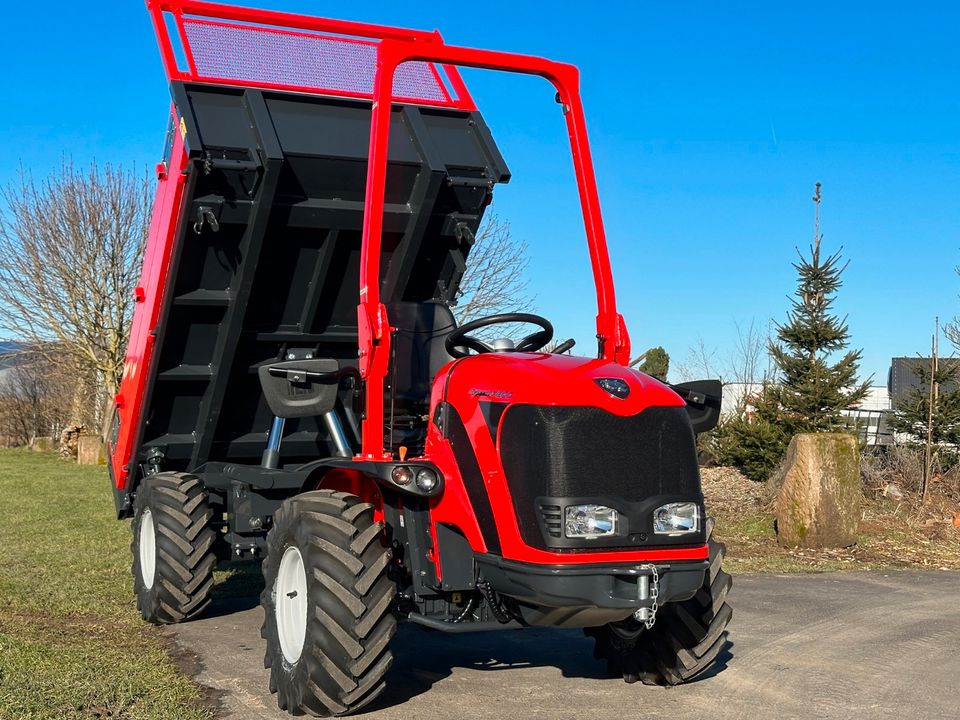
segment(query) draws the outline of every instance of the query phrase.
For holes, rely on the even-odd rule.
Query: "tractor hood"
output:
[[[469,415],[482,401],[512,404],[594,407],[619,416],[633,416],[650,407],[673,407],[686,405],[680,396],[663,383],[642,373],[602,359],[592,359],[544,353],[512,353],[489,353],[461,359],[449,364],[437,377],[434,388],[434,403],[442,401],[450,402]]]
[[[459,475],[478,518],[488,551],[515,559],[529,558],[538,551],[660,548],[701,545],[706,541],[702,523],[692,533],[675,537],[654,534],[653,511],[669,503],[696,503],[702,518],[702,500],[694,434],[684,400],[668,386],[644,374],[609,361],[543,353],[487,353],[450,362],[438,376],[433,389],[434,410],[427,450],[442,459],[448,441],[456,462],[443,462],[441,469],[447,478]],[[608,537],[583,539],[566,537],[561,528],[564,507],[599,505],[617,512],[617,531]],[[449,482],[447,487],[455,493],[459,483]]]

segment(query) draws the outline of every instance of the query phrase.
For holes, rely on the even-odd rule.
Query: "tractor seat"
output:
[[[396,368],[392,364],[387,377],[387,385],[394,384],[393,391],[394,401],[404,404],[428,404],[432,380],[441,367],[453,359],[445,349],[444,342],[447,335],[458,326],[449,306],[441,302],[399,302],[386,306],[390,323],[396,330],[393,337],[394,349],[393,356]],[[391,396],[388,389],[387,400]]]

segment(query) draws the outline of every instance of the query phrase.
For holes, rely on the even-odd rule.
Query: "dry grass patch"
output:
[[[960,529],[953,524],[954,513],[960,510],[956,489],[951,479],[946,478],[934,484],[927,505],[921,505],[911,494],[897,501],[883,495],[883,487],[867,487],[863,501],[858,543],[848,548],[817,550],[785,548],[777,545],[772,504],[765,485],[748,480],[733,468],[704,468],[701,473],[708,512],[717,520],[716,534],[728,547],[727,563],[732,572],[816,572],[832,570],[890,569],[895,568],[960,569]]]

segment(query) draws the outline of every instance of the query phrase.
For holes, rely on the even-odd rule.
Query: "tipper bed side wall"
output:
[[[158,166],[158,183],[140,281],[135,291],[135,305],[122,380],[115,402],[116,411],[109,441],[109,469],[114,486],[118,515],[127,515],[130,510],[129,496],[126,491],[131,476],[135,474],[135,446],[144,411],[144,406],[159,327],[163,297],[181,217],[188,178],[186,171],[188,160],[184,137],[179,131],[176,109],[172,108],[166,158]]]

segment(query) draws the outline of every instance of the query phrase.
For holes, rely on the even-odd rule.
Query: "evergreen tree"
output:
[[[776,394],[769,385],[765,385],[755,396],[745,397],[732,415],[724,419],[714,431],[697,439],[701,447],[720,464],[736,466],[748,478],[758,481],[765,481],[772,471],[780,462],[790,438],[779,419],[779,410]]]
[[[842,249],[824,258],[821,251],[822,236],[819,229],[820,182],[813,199],[816,204],[814,241],[807,258],[798,249],[799,261],[793,264],[798,276],[797,286],[786,322],[777,326],[777,342],[771,344],[770,352],[777,370],[778,381],[764,386],[751,403],[753,409],[730,420],[722,427],[716,442],[720,461],[729,461],[739,466],[753,479],[764,480],[781,460],[791,438],[798,433],[850,430],[841,412],[865,398],[870,383],[857,381],[861,350],[847,350],[834,363],[835,355],[848,347],[850,338],[846,319],[833,314],[833,305],[847,264],[841,262]]]
[[[928,361],[919,363],[913,370],[920,384],[913,388],[898,402],[890,424],[895,431],[908,434],[920,441],[926,442],[929,422],[932,444],[936,447],[945,444],[960,444],[960,359],[941,360],[933,377],[940,390],[934,395],[932,421],[930,415],[931,394],[930,389],[931,368]]]
[[[843,427],[842,411],[866,397],[870,383],[858,383],[858,370],[862,352],[858,350],[848,350],[835,362],[831,362],[834,354],[847,348],[850,337],[846,321],[832,313],[832,306],[841,284],[841,276],[848,263],[841,264],[841,249],[824,259],[821,255],[822,236],[819,232],[820,183],[817,183],[814,199],[817,205],[816,234],[808,258],[799,253],[801,259],[793,265],[798,274],[797,288],[786,323],[777,326],[778,343],[771,345],[771,353],[781,379],[776,389],[782,418],[791,433],[828,431]]]
[[[641,372],[645,373],[662,381],[666,382],[669,366],[669,356],[663,347],[658,346],[650,349],[645,352],[642,357],[642,361],[638,368]]]

